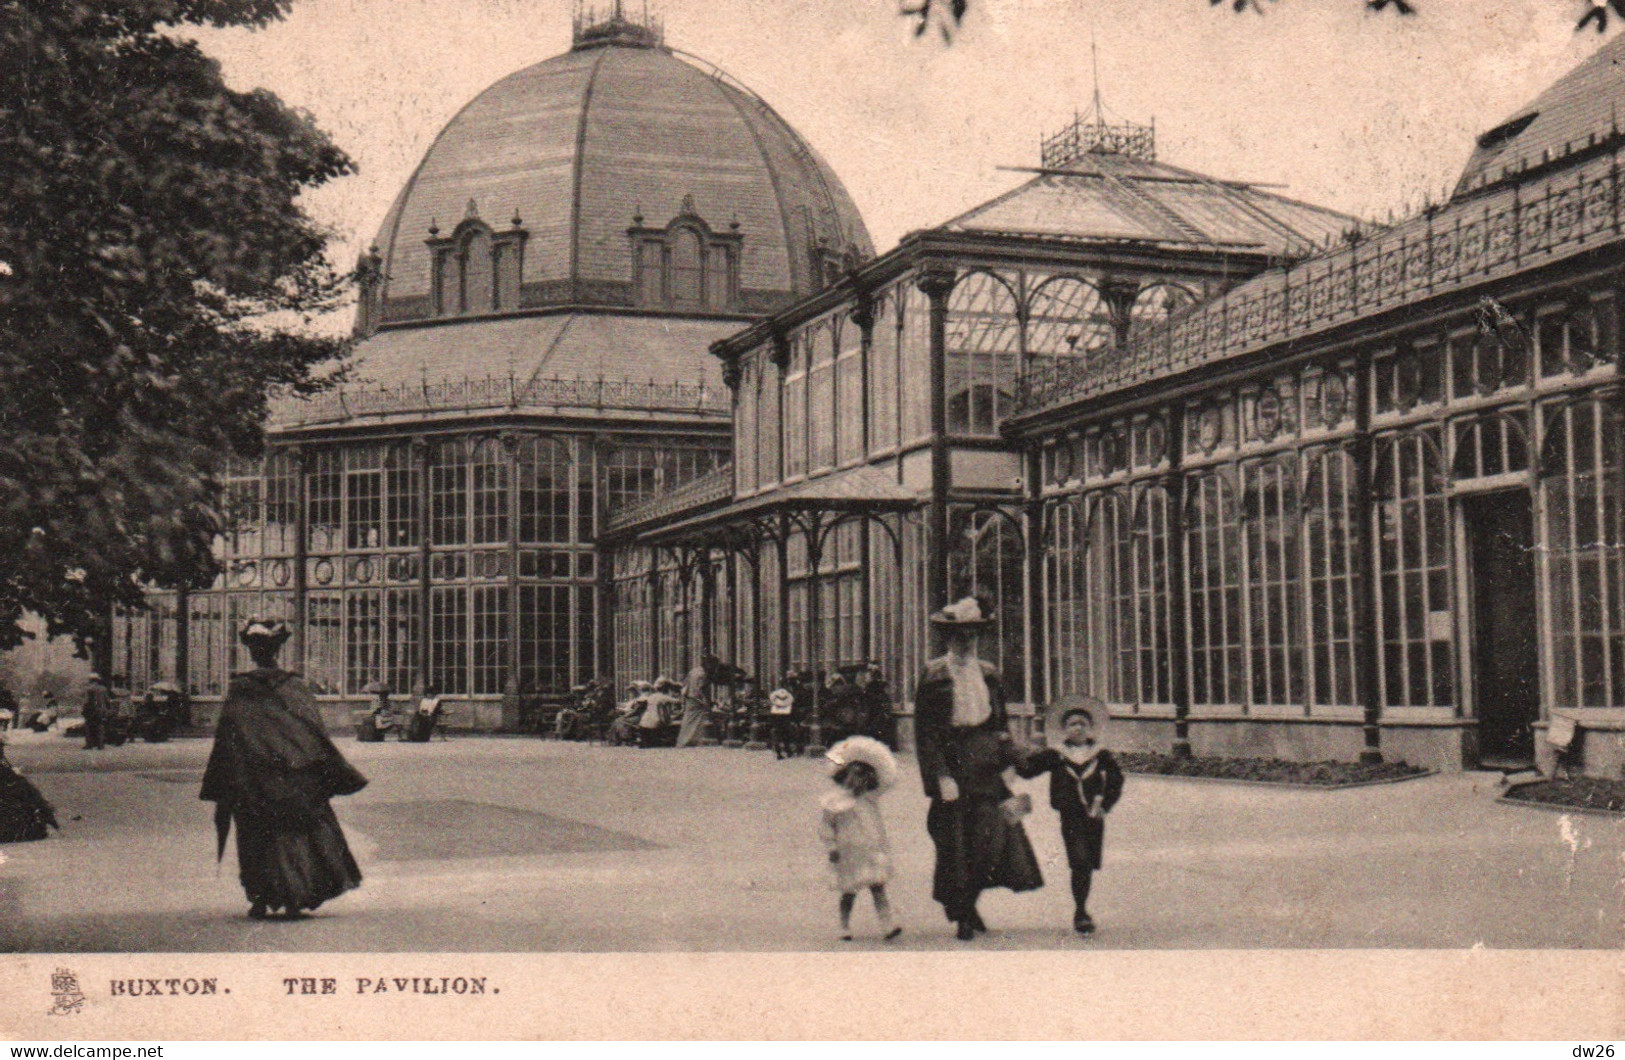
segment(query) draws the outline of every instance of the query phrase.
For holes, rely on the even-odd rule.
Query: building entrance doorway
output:
[[[1518,489],[1463,498],[1461,504],[1470,556],[1473,693],[1479,728],[1479,756],[1481,764],[1496,766],[1525,766],[1534,760],[1533,724],[1539,716],[1538,641],[1531,501],[1527,490]]]

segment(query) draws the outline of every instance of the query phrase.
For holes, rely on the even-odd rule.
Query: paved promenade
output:
[[[209,742],[194,740],[86,752],[59,736],[15,738],[8,753],[58,807],[64,829],[49,840],[0,849],[0,949],[7,951],[780,951],[882,948],[874,937],[839,943],[817,835],[817,799],[825,784],[820,763],[723,748],[649,751],[518,739],[457,738],[428,745],[338,743],[373,782],[362,794],[335,803],[367,882],[302,923],[250,922],[230,851],[217,869],[210,808],[195,797]],[[893,897],[906,932],[892,947],[917,950],[1301,948],[1620,948],[1625,827],[1618,819],[1498,805],[1495,775],[1468,773],[1347,791],[1303,791],[1133,776],[1108,829],[1106,870],[1096,879],[1096,937],[1072,936],[1064,856],[1041,781],[1027,785],[1040,809],[1027,821],[1048,882],[1040,892],[1017,896],[995,891],[982,904],[991,935],[959,944],[929,896],[931,850],[923,828],[925,803],[909,758],[903,784],[882,801],[899,867]],[[865,898],[856,927],[872,937],[873,919]]]

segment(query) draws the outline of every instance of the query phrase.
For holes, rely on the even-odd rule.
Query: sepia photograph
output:
[[[1625,376],[1625,0],[3,0],[0,4],[0,1036],[19,1041],[346,1038],[1625,1038]]]

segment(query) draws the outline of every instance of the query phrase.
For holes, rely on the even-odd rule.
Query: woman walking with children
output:
[[[1030,796],[1014,796],[1003,778],[1007,768],[1026,778],[1050,774],[1050,804],[1058,811],[1071,874],[1075,908],[1073,926],[1082,935],[1095,930],[1086,906],[1093,871],[1101,867],[1105,816],[1122,794],[1121,768],[1095,737],[1095,715],[1085,707],[1063,710],[1059,719],[1063,733],[1059,746],[1040,749],[1018,745],[1009,734],[999,671],[977,655],[977,637],[994,624],[990,609],[984,599],[970,595],[929,616],[946,652],[925,665],[915,692],[917,757],[929,808],[926,825],[936,851],[932,894],[956,929],[956,937],[965,942],[988,930],[976,905],[983,891],[1003,887],[1019,892],[1037,889],[1044,884],[1037,860],[1021,820],[1031,808]]]

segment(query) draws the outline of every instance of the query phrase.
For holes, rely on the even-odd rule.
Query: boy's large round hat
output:
[[[1103,701],[1091,695],[1074,694],[1059,697],[1052,701],[1045,712],[1044,731],[1046,742],[1052,745],[1060,744],[1064,735],[1064,724],[1068,715],[1081,710],[1087,712],[1094,725],[1096,743],[1104,746],[1104,736],[1108,720],[1107,708]]]
[[[974,595],[965,597],[945,607],[929,616],[929,621],[940,628],[973,628],[980,629],[992,624],[994,620],[991,610],[983,598]]]

